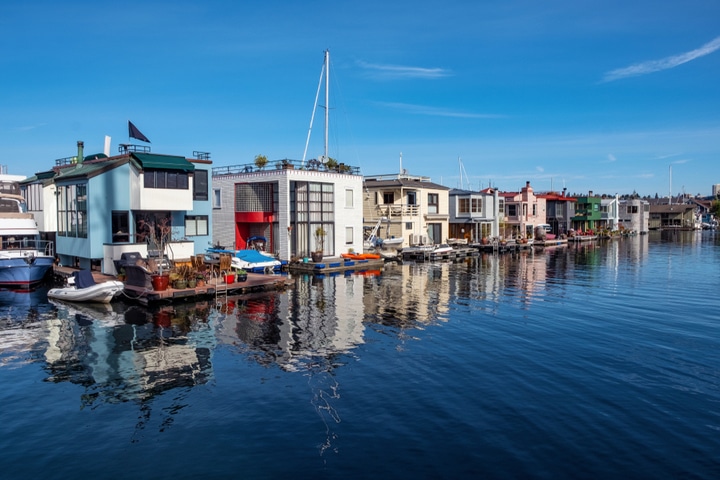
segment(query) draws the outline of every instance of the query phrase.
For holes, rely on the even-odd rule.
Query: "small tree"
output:
[[[264,155],[259,154],[255,157],[254,161],[255,165],[261,170],[265,167],[268,161],[267,157]]]
[[[327,169],[329,170],[333,170],[337,168],[338,166],[338,162],[334,159],[331,157],[327,157],[327,159],[325,163]]]
[[[322,253],[324,250],[324,240],[327,233],[321,226],[320,226],[316,228],[315,233],[316,247],[316,251]]]

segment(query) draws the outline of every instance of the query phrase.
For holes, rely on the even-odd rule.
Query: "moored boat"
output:
[[[74,276],[68,279],[68,285],[64,287],[50,289],[47,294],[48,298],[66,301],[67,302],[84,302],[109,303],[124,290],[124,286],[123,282],[112,280],[96,283],[90,271],[82,270],[74,273]]]
[[[53,242],[40,240],[40,235],[34,218],[31,214],[24,211],[24,200],[20,193],[18,181],[19,177],[7,175],[0,175],[0,287],[21,288],[29,289],[41,282],[52,268],[54,261]]]

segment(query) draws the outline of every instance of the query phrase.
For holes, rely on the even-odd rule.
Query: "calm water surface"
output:
[[[561,247],[520,254],[485,255],[463,263],[389,265],[382,274],[297,278],[291,291],[148,309],[120,301],[109,308],[48,304],[45,288],[29,294],[0,291],[0,470],[3,478],[555,478],[719,478],[720,470],[720,235],[708,231],[651,235],[598,244]]]

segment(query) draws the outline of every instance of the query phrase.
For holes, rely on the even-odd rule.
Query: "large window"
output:
[[[41,211],[43,208],[42,195],[42,191],[43,187],[42,184],[29,184],[26,186],[21,187],[23,194],[26,203],[27,211]]]
[[[187,190],[189,187],[188,176],[187,172],[175,170],[160,170],[148,169],[144,171],[144,188],[171,189],[183,189]]]
[[[394,192],[383,192],[383,204],[394,204]]]
[[[517,215],[517,205],[515,204],[506,204],[506,209],[508,218],[509,217],[516,217]]]
[[[194,185],[193,200],[200,201],[208,201],[208,170],[195,170],[194,175]]]
[[[458,201],[458,214],[481,213],[482,207],[482,200],[479,198],[459,198]]]
[[[266,212],[271,213],[275,211],[274,206],[275,204],[274,183],[241,183],[235,185],[235,212]]]
[[[112,239],[113,243],[130,242],[129,221],[129,212],[125,211],[112,211]]]
[[[428,196],[428,213],[431,214],[437,214],[439,211],[439,194],[435,193],[429,193]]]
[[[187,237],[196,236],[208,236],[208,216],[185,216],[185,233]]]
[[[68,185],[58,186],[57,192],[58,196],[58,235],[62,236],[86,238],[88,234],[87,223],[87,184],[77,184],[75,185]]]
[[[462,198],[458,199],[458,213],[462,214],[466,214],[470,213],[470,199],[468,198]]]
[[[352,208],[354,207],[354,203],[353,190],[351,189],[346,189],[345,192],[345,207],[348,208]]]
[[[353,242],[353,238],[354,230],[352,226],[346,226],[345,231],[346,238],[345,241],[346,244],[352,244]]]
[[[319,248],[318,242],[322,242],[324,253],[330,255],[334,254],[335,237],[334,228],[334,210],[335,196],[333,184],[305,182],[291,182],[291,221],[295,227],[293,231],[293,251],[299,254],[307,254]],[[315,235],[318,228],[324,230],[325,236],[320,238]]]
[[[471,209],[473,213],[482,213],[482,199],[480,198],[473,198],[471,204]]]

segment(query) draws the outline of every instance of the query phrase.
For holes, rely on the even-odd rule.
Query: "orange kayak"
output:
[[[381,259],[380,254],[364,253],[344,253],[340,255],[343,258],[353,260]]]

